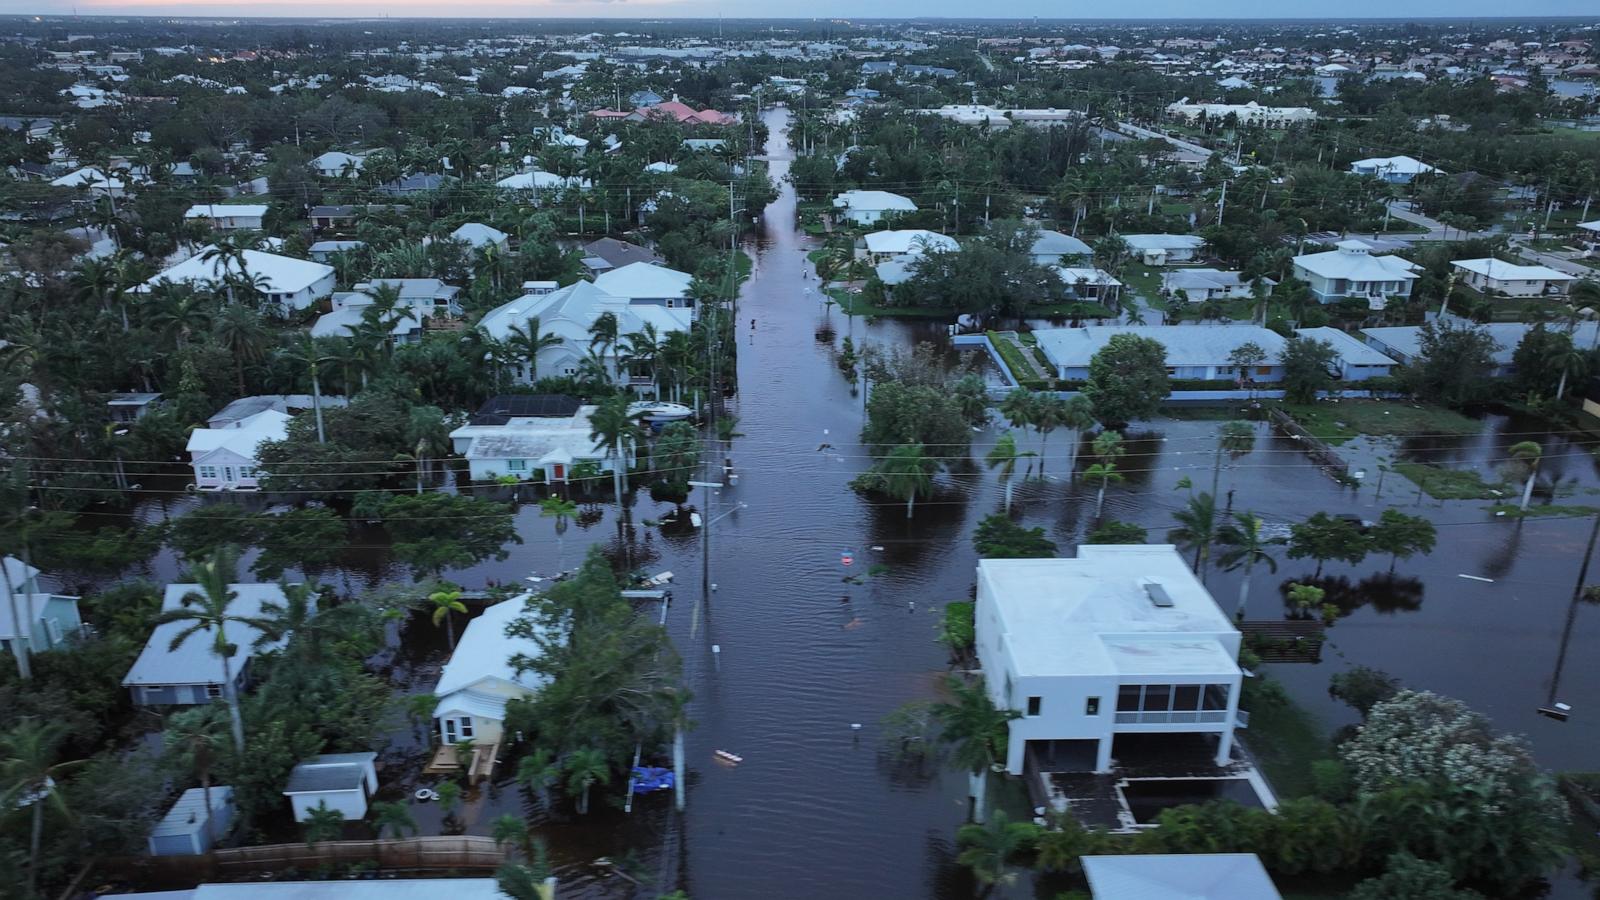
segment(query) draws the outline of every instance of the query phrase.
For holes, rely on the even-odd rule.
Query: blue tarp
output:
[[[639,794],[671,789],[675,784],[675,777],[672,770],[659,767],[634,767],[632,773],[634,782],[633,791]]]

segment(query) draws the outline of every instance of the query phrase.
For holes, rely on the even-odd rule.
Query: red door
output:
[[[555,464],[553,468],[554,476],[554,480],[561,481],[565,479],[565,467],[561,464]]]

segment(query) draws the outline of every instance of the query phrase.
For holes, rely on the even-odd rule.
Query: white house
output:
[[[356,252],[366,247],[366,243],[358,240],[320,240],[309,245],[307,253],[314,261],[328,263],[336,254]]]
[[[155,826],[147,840],[148,853],[152,856],[200,855],[209,852],[215,841],[226,836],[232,827],[235,815],[233,787],[213,784],[210,789],[210,809],[206,809],[206,790],[197,786],[184,791]]]
[[[1408,297],[1421,271],[1420,266],[1396,255],[1372,256],[1369,245],[1355,239],[1337,242],[1335,250],[1293,257],[1294,276],[1307,282],[1313,294],[1321,304],[1348,297],[1383,302],[1389,297]]]
[[[1181,100],[1165,107],[1168,114],[1182,119],[1191,124],[1202,118],[1218,124],[1232,115],[1240,125],[1259,125],[1270,128],[1282,128],[1316,121],[1317,113],[1308,107],[1279,107],[1261,106],[1253,101],[1243,104],[1211,103],[1192,103]]]
[[[186,449],[190,454],[196,489],[204,491],[233,490],[258,490],[261,476],[256,453],[263,442],[286,440],[291,416],[272,408],[249,416],[227,427],[219,428],[197,428],[191,431]]]
[[[1091,360],[1115,335],[1128,334],[1155,340],[1165,347],[1168,375],[1174,378],[1196,380],[1269,382],[1281,380],[1283,373],[1279,358],[1286,343],[1282,337],[1269,329],[1245,323],[1213,326],[1175,325],[1138,326],[1114,325],[1094,325],[1078,328],[1039,329],[1033,332],[1039,347],[1062,380],[1079,381],[1087,379]],[[1265,353],[1265,360],[1242,373],[1229,357],[1246,344],[1253,344]]]
[[[607,294],[626,299],[631,306],[647,305],[690,310],[692,318],[696,305],[688,290],[694,278],[691,274],[645,262],[635,262],[602,273],[594,277],[594,285]]]
[[[474,250],[493,247],[503,252],[509,247],[509,235],[493,227],[479,223],[465,223],[449,234],[452,239],[465,242]]]
[[[1109,304],[1119,296],[1123,284],[1109,273],[1096,267],[1080,267],[1050,266],[1051,270],[1068,288],[1076,298]]]
[[[157,625],[121,684],[129,689],[135,705],[202,705],[224,696],[223,660],[213,652],[215,635],[209,631],[197,632],[174,648],[171,641],[190,625],[181,621]],[[257,651],[281,648],[283,641],[260,649],[254,644],[263,634],[258,628],[233,619],[222,627],[228,642],[238,648],[227,662],[236,694],[248,683],[252,658]],[[242,618],[261,617],[265,603],[286,604],[286,598],[280,584],[229,584],[232,601],[229,614]],[[202,591],[198,584],[168,584],[163,597],[162,611],[184,609],[183,597]]]
[[[1409,365],[1421,358],[1421,326],[1385,326],[1362,329],[1362,334],[1368,344],[1403,365]],[[1472,327],[1488,335],[1495,344],[1491,352],[1491,369],[1487,374],[1493,377],[1502,377],[1514,373],[1513,359],[1516,348],[1535,324],[1519,322],[1492,322]],[[1594,347],[1600,340],[1600,322],[1579,322],[1569,333],[1573,344],[1580,348]]]
[[[512,328],[527,329],[531,320],[537,317],[539,335],[551,334],[561,338],[561,343],[541,349],[531,366],[524,360],[515,366],[512,374],[517,383],[530,384],[543,376],[576,375],[591,352],[590,329],[600,317],[608,312],[617,318],[619,336],[641,331],[646,323],[652,324],[662,339],[672,332],[689,331],[693,310],[647,304],[631,305],[627,298],[611,295],[591,282],[581,281],[552,292],[539,285],[524,284],[524,295],[487,313],[478,323],[479,328],[497,341],[505,341],[513,335]],[[618,376],[618,347],[603,347],[601,362],[612,377]],[[639,386],[649,385],[649,377],[644,377]]]
[[[1137,854],[1104,856],[1086,855],[1081,858],[1083,872],[1089,884],[1092,900],[1282,900],[1282,896],[1257,856],[1252,853],[1198,853],[1194,854]]]
[[[292,770],[283,795],[289,798],[296,821],[306,821],[313,810],[324,805],[330,810],[342,813],[346,821],[357,821],[365,817],[369,800],[376,792],[378,784],[375,768],[376,752],[357,752],[337,754],[323,754],[297,764]]]
[[[478,418],[450,432],[454,451],[468,460],[470,478],[475,481],[493,481],[505,476],[553,484],[566,482],[574,476],[574,469],[582,467],[594,475],[612,473],[619,460],[597,447],[590,420],[596,409],[594,405],[584,405],[568,416],[507,416],[503,422],[491,423]],[[622,463],[630,469],[636,460],[631,449]]]
[[[1162,273],[1162,292],[1172,296],[1182,289],[1189,302],[1201,302],[1213,299],[1239,299],[1252,297],[1251,281],[1243,277],[1241,272],[1220,270],[1213,268],[1183,268]],[[1269,279],[1262,279],[1269,288],[1277,283]]]
[[[529,595],[525,594],[488,607],[483,613],[469,622],[433,690],[438,700],[433,714],[438,723],[440,739],[446,745],[465,739],[485,746],[501,742],[507,701],[531,697],[544,684],[544,677],[532,671],[517,672],[510,662],[515,655],[538,656],[539,644],[530,638],[507,636],[506,627],[525,610]]]
[[[954,238],[924,229],[905,229],[880,231],[869,233],[862,238],[860,253],[874,264],[914,255],[920,255],[932,251],[957,251],[960,245]]]
[[[86,190],[92,197],[108,197],[119,199],[124,196],[126,188],[125,182],[120,178],[105,173],[94,167],[85,167],[52,180],[51,186]]]
[[[320,177],[329,178],[345,177],[360,172],[364,165],[365,155],[355,155],[339,151],[329,151],[319,155],[311,160],[310,165]]]
[[[432,278],[419,279],[378,279],[356,284],[350,292],[336,292],[332,297],[332,311],[319,317],[310,328],[313,337],[348,337],[362,325],[368,311],[376,302],[374,295],[380,287],[394,287],[399,293],[390,328],[391,339],[398,343],[408,343],[420,340],[429,322],[433,320],[458,318],[464,313],[455,299],[461,289]]]
[[[337,282],[334,268],[324,264],[256,250],[242,250],[243,262],[218,256],[207,259],[205,255],[214,248],[208,245],[188,259],[157,274],[133,290],[144,294],[163,283],[184,283],[198,288],[221,281],[228,275],[260,279],[259,286],[266,301],[293,310],[303,310],[332,293]]]
[[[4,597],[0,599],[0,649],[16,654],[19,639],[24,642],[29,652],[35,653],[59,647],[82,630],[77,597],[56,594],[43,588],[39,581],[40,571],[13,557],[0,558],[4,579]]]
[[[1342,381],[1351,382],[1391,375],[1397,362],[1362,340],[1340,329],[1329,326],[1296,329],[1296,333],[1300,336],[1322,341],[1332,346],[1337,354],[1335,375]]]
[[[1230,761],[1242,675],[1236,661],[1242,637],[1173,545],[1084,545],[1074,559],[987,559],[977,568],[976,647],[988,695],[997,707],[1017,711],[1021,717],[1010,721],[1006,771],[1018,775],[1076,757],[1082,767],[1105,773],[1113,768],[1119,734],[1215,734],[1217,765]]]
[[[590,181],[575,176],[565,177],[552,173],[541,171],[531,171],[512,175],[497,181],[496,186],[502,190],[520,192],[553,191],[568,189],[588,190],[592,186]]]
[[[1092,248],[1082,240],[1055,230],[1040,230],[1030,251],[1030,255],[1034,263],[1045,266],[1068,264],[1088,260],[1092,255]]]
[[[1135,255],[1146,265],[1159,266],[1191,261],[1197,256],[1205,242],[1202,237],[1194,235],[1152,234],[1124,234],[1122,238]]]
[[[848,190],[833,198],[833,205],[840,216],[857,225],[866,226],[877,224],[892,216],[916,212],[918,208],[914,202],[908,198],[891,192],[871,190]]]
[[[189,208],[185,213],[185,220],[207,220],[213,229],[221,231],[248,230],[261,230],[263,226],[263,217],[267,215],[269,207],[264,204],[243,204],[233,205],[211,204],[197,204]]]
[[[1453,261],[1450,265],[1459,272],[1463,283],[1483,293],[1497,292],[1512,297],[1560,297],[1565,295],[1575,277],[1546,266],[1513,264],[1492,257]]]
[[[1588,253],[1593,254],[1600,251],[1600,220],[1590,222],[1580,223],[1576,226],[1578,230],[1578,239],[1586,246]]]
[[[1393,156],[1395,157],[1372,158],[1355,161],[1350,164],[1349,171],[1357,175],[1376,177],[1386,182],[1400,184],[1409,183],[1419,176],[1428,174],[1439,173],[1439,169],[1408,156]]]

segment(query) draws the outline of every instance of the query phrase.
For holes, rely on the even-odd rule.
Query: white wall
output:
[[[367,810],[367,798],[364,791],[359,790],[340,791],[296,794],[289,796],[296,821],[307,821],[312,810],[317,808],[320,803],[326,803],[327,808],[342,813],[346,821],[356,821],[365,817]]]

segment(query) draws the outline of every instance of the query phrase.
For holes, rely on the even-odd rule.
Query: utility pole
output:
[[[1536,710],[1541,714],[1562,721],[1567,720],[1568,710],[1557,699],[1560,679],[1563,670],[1578,607],[1585,589],[1585,582],[1597,541],[1600,536],[1600,515],[1596,515],[1566,616],[1559,649],[1548,693],[1546,706]]]
[[[1225,208],[1227,191],[1228,185],[1228,181],[1225,180],[1222,185],[1221,193],[1219,199],[1217,218],[1216,224],[1220,226],[1223,222],[1223,217]]]
[[[696,481],[688,481],[690,487],[700,487],[704,489],[701,515],[702,521],[703,575],[701,603],[708,606],[711,589],[711,570],[710,549],[711,521],[710,510],[713,488],[720,489],[724,486],[722,482]],[[697,608],[691,622],[691,638],[696,634],[698,626],[699,608]]]

